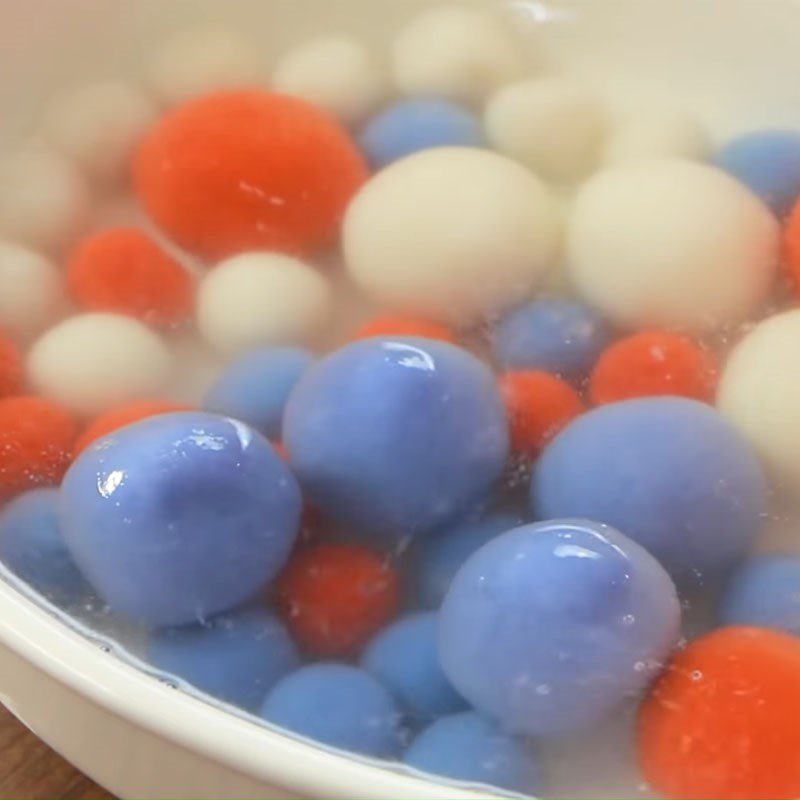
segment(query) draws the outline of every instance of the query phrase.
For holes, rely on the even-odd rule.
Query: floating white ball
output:
[[[353,200],[345,218],[343,239],[346,263],[355,282],[376,300],[388,306],[418,314],[460,322],[470,322],[526,299],[558,255],[560,220],[555,201],[543,183],[527,169],[502,156],[487,151],[468,148],[438,148],[419,153],[397,162],[374,176]]]
[[[208,273],[198,288],[196,319],[199,331],[209,344],[222,353],[235,354],[259,345],[304,343],[313,338],[330,314],[331,294],[327,281],[315,270],[297,259],[277,253],[251,252],[226,259]]]
[[[110,80],[85,86],[66,92],[54,100],[47,109],[44,123],[46,137],[52,147],[72,159],[93,177],[105,181],[121,179],[127,174],[129,159],[138,140],[156,118],[156,109],[149,97],[135,85],[120,81]]]
[[[520,161],[544,177],[560,181],[573,180],[586,174],[595,166],[608,124],[606,111],[602,103],[585,87],[564,79],[549,78],[524,80],[502,88],[490,99],[485,112],[485,123],[489,139],[498,150]]]
[[[796,492],[800,492],[800,361],[800,310],[793,310],[773,316],[758,324],[738,343],[729,356],[723,370],[719,386],[717,403],[719,410],[751,443],[778,480]]]
[[[60,272],[46,257],[34,251],[10,242],[0,241],[0,330],[7,331],[17,338],[28,339],[53,322],[65,303],[64,283]]]
[[[780,228],[775,218],[758,198],[720,170],[681,159],[664,159],[607,170],[590,179],[579,192],[573,207],[569,229],[567,262],[574,286],[584,299],[619,323],[641,326],[681,327],[697,331],[743,320],[763,301],[774,276],[780,245]]]
[[[61,156],[47,150],[31,147],[8,157],[0,163],[0,233],[8,238],[46,250],[57,248],[68,242],[85,224],[89,209],[89,190],[81,174],[73,164]]]
[[[29,380],[36,391],[62,403],[79,414],[92,415],[103,411],[119,403],[156,394],[169,376],[171,361],[167,348],[161,339],[142,323],[125,316],[109,313],[86,313],[69,318],[44,333],[34,344],[28,355],[27,367]]]
[[[499,86],[520,76],[524,71],[524,63],[517,40],[496,13],[449,5],[427,11],[412,21],[398,36],[393,47],[393,74],[397,86],[403,93],[443,96],[467,102],[480,100]]]
[[[708,134],[697,118],[688,113],[676,110],[657,109],[638,113],[622,119],[607,139],[603,154],[603,162],[612,165],[668,157],[674,157],[701,160],[707,156],[710,150],[710,142]]]
[[[346,38],[336,37],[325,37],[308,42],[287,53],[276,65],[273,76],[273,87],[280,92],[300,97],[325,109],[348,123],[359,121],[373,111],[385,98],[388,92],[387,80],[362,43]]]
[[[153,91],[162,102],[168,105],[176,105],[198,95],[218,90],[240,87],[257,83],[263,78],[261,55],[250,41],[227,28],[203,26],[183,31],[165,42],[156,54],[150,69],[149,82]]]

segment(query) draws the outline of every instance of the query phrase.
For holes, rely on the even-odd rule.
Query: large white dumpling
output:
[[[461,323],[470,322],[525,300],[559,255],[560,216],[555,202],[545,185],[532,173],[512,160],[486,151],[468,148],[442,148],[425,151],[399,161],[374,176],[353,200],[345,218],[343,235],[346,264],[355,282],[378,302],[396,309]]]
[[[743,320],[766,298],[778,261],[781,234],[777,220],[757,197],[719,169],[689,161],[669,158],[606,170],[588,181],[580,191],[573,206],[568,235],[568,264],[573,284],[586,301],[621,324],[656,325],[702,330]]]
[[[796,491],[800,491],[800,361],[800,310],[792,310],[771,317],[755,326],[732,351],[722,373],[718,394],[718,409],[753,445],[777,479]]]

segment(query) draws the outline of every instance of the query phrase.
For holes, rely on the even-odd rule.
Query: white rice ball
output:
[[[547,268],[553,266],[558,254],[560,219],[554,199],[543,183],[524,167],[496,153],[468,148],[440,148],[424,151],[397,162],[375,175],[352,201],[344,221],[343,239],[346,263],[355,282],[378,302],[393,308],[460,323],[471,322],[524,300],[536,286]]]
[[[605,164],[614,165],[667,157],[676,157],[702,161],[709,153],[711,145],[707,132],[697,118],[688,113],[676,110],[656,109],[628,116],[621,121],[608,137],[603,154]]]
[[[89,190],[81,174],[73,164],[61,156],[45,149],[30,147],[6,158],[0,164],[0,235],[45,250],[56,249],[66,244],[86,223],[90,204]]]
[[[410,95],[437,95],[467,102],[479,101],[499,86],[517,78],[524,72],[525,65],[516,39],[495,13],[456,6],[434,8],[422,14],[404,28],[395,41],[392,54],[394,80],[399,90]]]
[[[156,54],[150,69],[149,83],[156,96],[166,105],[176,105],[196,96],[209,92],[255,84],[262,80],[262,59],[259,50],[248,40],[228,28],[203,26],[182,31],[165,42]]]
[[[0,241],[0,329],[18,338],[27,339],[36,334],[53,321],[63,308],[66,300],[63,280],[60,271],[44,256],[34,251],[11,242]]]
[[[800,492],[800,361],[800,310],[791,310],[771,317],[758,324],[738,343],[729,356],[723,370],[718,391],[718,409],[751,443],[778,480],[796,492]]]
[[[698,331],[744,320],[764,300],[774,276],[779,254],[780,232],[778,222],[762,202],[739,183],[718,169],[681,159],[665,159],[606,170],[587,181],[574,202],[569,228],[567,261],[572,282],[584,300],[619,323],[640,326],[660,325]]]
[[[608,124],[606,111],[602,103],[585,87],[567,80],[558,78],[524,80],[502,88],[490,99],[485,112],[485,121],[488,137],[496,149],[520,161],[544,177],[560,181],[567,181],[582,177],[595,167]]]
[[[111,80],[84,86],[64,93],[53,100],[47,110],[44,123],[47,140],[53,148],[71,158],[91,176],[104,181],[117,181],[127,176],[130,157],[139,139],[156,118],[156,109],[149,97],[135,85],[120,81]]]
[[[331,292],[327,281],[314,269],[297,259],[277,253],[252,252],[238,255],[225,260],[209,272],[200,284],[197,299],[197,325],[202,336],[217,350],[226,354],[236,354],[258,345],[303,343],[313,339],[330,315]]]
[[[27,366],[29,380],[36,391],[62,403],[77,413],[88,416],[102,412],[119,403],[155,394],[170,376],[171,360],[168,350],[161,338],[145,325],[129,317],[111,313],[85,313],[67,319],[47,331],[35,342],[28,355]]]
[[[306,43],[290,51],[276,65],[273,77],[273,86],[276,91],[300,97],[328,111],[348,123],[357,122],[372,112],[387,97],[388,89],[386,77],[374,62],[366,48],[357,41],[340,37],[324,37]]]

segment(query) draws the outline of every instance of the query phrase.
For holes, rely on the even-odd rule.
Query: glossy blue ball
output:
[[[178,625],[201,620],[242,603],[268,584],[285,563],[297,534],[301,502],[299,487],[284,461],[261,435],[238,421],[196,411],[156,416],[117,431],[86,449],[68,470],[62,485],[58,516],[67,546],[85,576],[113,610],[153,626]]]
[[[539,518],[578,517],[593,519],[610,524],[649,550],[675,578],[696,580],[726,568],[749,548],[761,527],[766,504],[765,477],[751,449],[736,430],[713,409],[696,401],[671,396],[632,400],[603,406],[583,415],[566,428],[543,453],[535,469],[531,491],[532,506]]]
[[[644,549],[607,525],[579,520],[559,520],[524,526],[497,537],[475,553],[457,573],[440,611],[439,652],[443,669],[455,687],[476,709],[500,721],[511,732],[535,735],[558,735],[591,727],[608,715],[626,699],[639,693],[655,675],[677,642],[680,630],[680,607],[675,587],[667,574]]]
[[[370,643],[363,654],[361,662],[362,666],[393,694],[401,706],[416,717],[431,718],[458,711],[466,707],[464,699],[455,691],[441,668],[437,647],[438,620],[435,613],[430,612],[407,616],[381,631]]]
[[[714,157],[715,164],[732,175],[752,190],[779,216],[789,212],[800,194],[800,131],[776,129],[755,131],[739,137],[726,144]]]
[[[740,566],[730,575],[720,602],[719,618],[722,625],[747,625],[777,629],[800,636],[800,557],[789,555],[770,555],[751,558]]]
[[[422,150],[445,146],[482,147],[486,143],[481,123],[474,113],[450,101],[432,98],[401,100],[369,121],[359,136],[359,143],[370,164],[378,170],[392,162]]]
[[[611,339],[610,329],[600,315],[586,305],[572,301],[553,299],[540,299],[511,311],[497,323],[491,335],[494,357],[503,368],[512,370],[531,369],[542,370],[568,377],[576,377],[588,372]]]
[[[313,354],[301,348],[287,346],[263,348],[249,352],[228,365],[208,392],[202,404],[205,410],[241,420],[271,439],[279,441],[281,437],[283,413],[289,394],[299,378],[314,361]]]
[[[284,420],[284,439],[295,471],[314,504],[339,522],[376,535],[399,538],[430,531],[471,511],[483,499],[502,474],[508,453],[508,432],[503,404],[489,369],[467,351],[448,343],[418,338],[372,339],[354,342],[328,356],[305,373],[290,396]]]
[[[11,501],[0,514],[0,561],[12,572],[51,601],[60,605],[71,605],[92,596],[91,588],[75,564],[66,546],[58,524],[57,511],[59,493],[57,489],[33,489]]]
[[[298,667],[300,660],[297,649],[283,625],[274,615],[258,606],[219,615],[206,623],[164,629],[151,635],[147,645],[147,659],[153,667],[185,682],[217,699],[254,711],[260,707],[267,694],[278,681]]]
[[[541,770],[533,749],[529,744],[500,730],[496,723],[474,712],[464,712],[439,719],[418,735],[404,755],[404,762],[417,770],[464,782],[485,784],[531,796],[539,790],[541,782]]]
[[[319,663],[302,667],[283,679],[271,690],[259,713],[267,721],[322,744],[369,756],[388,757],[395,755],[399,748],[399,714],[391,695],[372,677],[361,669],[338,663]]]
[[[415,543],[411,557],[411,567],[409,571],[415,587],[414,598],[422,608],[438,608],[443,600],[453,578],[468,557],[493,538],[523,524],[523,520],[514,514],[503,512],[494,512],[476,520],[460,523],[419,540]]]

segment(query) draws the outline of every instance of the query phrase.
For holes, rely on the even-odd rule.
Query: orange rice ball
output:
[[[22,386],[22,377],[23,373],[22,358],[18,348],[12,340],[0,334],[0,396],[7,396],[19,392]]]
[[[691,798],[695,800],[776,800],[800,798],[800,638],[772,630],[744,627],[731,627],[717,630],[695,641],[673,659],[639,710],[638,748],[641,770],[654,789],[670,798]]]
[[[165,116],[144,139],[133,165],[134,187],[145,210],[164,231],[186,249],[213,260],[249,250],[275,250],[307,255],[335,242],[347,203],[367,178],[367,165],[344,128],[326,113],[297,98],[256,90],[217,92],[190,101]]]
[[[73,254],[68,267],[68,283],[72,295],[79,305],[89,311],[113,311],[134,317],[142,321],[165,327],[177,326],[186,321],[192,311],[194,296],[193,278],[184,267],[143,231],[132,227],[119,227],[106,230],[83,240]]]
[[[48,400],[32,396],[16,396],[0,399],[0,499],[4,500],[32,487],[55,485],[60,481],[70,462],[72,448],[77,430],[77,423],[68,411],[58,404]]]
[[[666,332],[649,331],[635,334],[612,344],[600,357],[590,378],[589,391],[592,402],[597,405],[648,396],[665,395],[682,396],[706,402],[713,401],[720,366],[714,355],[684,336]]]
[[[353,337],[355,339],[362,339],[375,337],[398,336],[420,337],[444,341],[455,344],[458,340],[456,335],[448,326],[422,318],[395,314],[383,314],[375,317],[356,331]]]
[[[512,445],[515,451],[527,455],[536,456],[552,438],[585,410],[578,393],[565,381],[547,372],[532,370],[506,373],[499,378],[499,387],[506,406],[510,428]]]
[[[191,410],[187,405],[165,400],[142,400],[124,404],[114,408],[96,417],[81,434],[75,443],[73,450],[74,457],[96,440],[116,430],[149,417],[161,414]]]

